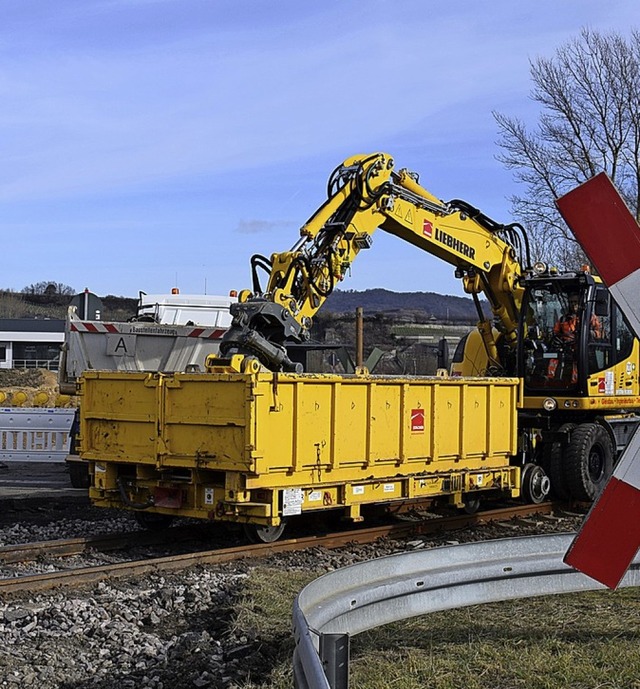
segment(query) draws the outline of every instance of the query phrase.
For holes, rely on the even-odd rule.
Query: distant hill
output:
[[[423,313],[425,318],[432,318],[439,321],[460,322],[477,322],[477,313],[472,299],[468,297],[460,297],[429,292],[415,292],[401,293],[378,288],[364,291],[346,290],[348,291],[337,290],[332,293],[325,303],[324,310],[335,313],[344,313],[353,312],[357,307],[362,307],[366,313],[400,314],[404,312],[412,312],[417,315]],[[483,302],[484,311],[488,311],[487,304]]]
[[[334,291],[320,311],[320,315],[333,314],[343,314],[352,315],[358,307],[363,307],[365,315],[384,314],[393,320],[401,321],[424,322],[431,320],[453,323],[474,323],[478,320],[472,298],[445,295],[429,292],[418,292],[400,293],[380,288],[362,291],[349,290],[345,291],[339,290]],[[26,294],[0,290],[0,318],[38,317],[43,318],[65,318],[71,297],[67,295]],[[108,295],[101,297],[104,309],[102,320],[125,321],[136,313],[137,299]]]

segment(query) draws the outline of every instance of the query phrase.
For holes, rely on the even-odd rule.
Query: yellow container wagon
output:
[[[278,536],[286,518],[310,511],[340,508],[349,519],[359,520],[362,505],[442,497],[459,506],[482,495],[520,495],[520,468],[512,463],[517,450],[516,412],[519,381],[508,378],[397,377],[364,375],[349,376],[275,373],[194,373],[156,374],[86,371],[81,379],[80,455],[90,462],[92,481],[90,495],[94,505],[138,510],[141,514],[183,516],[253,525],[263,540]]]

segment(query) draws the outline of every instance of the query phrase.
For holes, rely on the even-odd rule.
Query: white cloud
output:
[[[280,230],[284,227],[291,227],[292,223],[290,222],[278,222],[253,219],[255,220],[240,220],[235,231],[241,234],[264,234],[273,232],[275,230]]]

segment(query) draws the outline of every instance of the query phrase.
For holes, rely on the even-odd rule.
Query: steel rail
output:
[[[9,545],[0,547],[0,562],[8,564],[32,561],[42,557],[66,557],[83,554],[91,550],[106,552],[121,550],[127,548],[141,546],[172,544],[200,538],[205,538],[208,524],[187,525],[159,531],[146,530],[118,533],[111,533],[67,539],[57,539],[21,544]]]
[[[281,553],[320,547],[335,549],[354,543],[362,544],[371,543],[384,538],[445,532],[473,525],[541,514],[547,514],[553,511],[552,502],[538,505],[521,505],[468,515],[460,515],[448,518],[436,518],[421,522],[411,522],[351,530],[344,532],[290,539],[269,543],[263,543],[116,563],[0,579],[0,592],[41,591],[60,586],[77,586],[113,578],[136,576],[165,571],[176,571],[199,565],[214,565],[247,558],[262,558]],[[52,542],[49,554],[57,550],[63,555],[77,554],[72,550],[92,542],[90,538],[66,541]],[[23,547],[26,553],[32,547],[42,544],[27,544]],[[175,527],[164,531],[171,537]],[[48,550],[37,551],[39,556]]]

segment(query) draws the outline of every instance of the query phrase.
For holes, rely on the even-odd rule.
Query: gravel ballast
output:
[[[103,582],[79,590],[67,588],[30,596],[16,594],[0,602],[0,633],[4,642],[0,655],[0,686],[53,688],[62,687],[110,689],[154,687],[160,689],[196,687],[240,688],[249,677],[256,682],[267,664],[272,639],[254,638],[249,631],[236,629],[234,608],[256,563],[242,562],[207,568],[198,567],[178,574],[147,576],[143,578]],[[439,536],[384,542],[334,551],[317,548],[271,558],[268,565],[281,569],[283,578],[290,571],[322,572],[393,552],[475,540],[575,529],[582,517],[576,516],[575,520],[544,518],[474,528]],[[91,521],[72,519],[46,525],[17,524],[0,529],[0,540],[3,544],[91,534]],[[115,515],[107,521],[109,529],[131,529],[132,523],[127,516]],[[106,531],[107,523],[101,522],[99,531]]]

